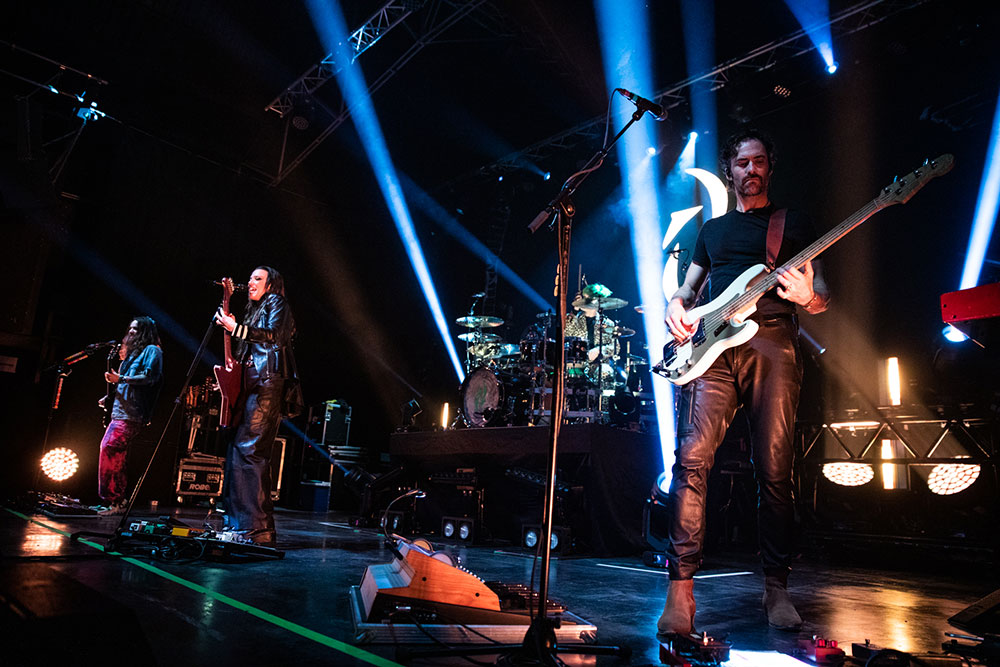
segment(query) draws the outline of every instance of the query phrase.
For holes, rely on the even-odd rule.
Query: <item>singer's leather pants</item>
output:
[[[245,378],[245,385],[239,399],[243,404],[243,412],[225,461],[225,491],[226,527],[231,530],[244,531],[256,535],[269,531],[263,537],[265,541],[274,539],[274,524],[269,465],[276,435],[280,424],[284,382],[280,377],[257,383],[256,378]],[[247,367],[247,376],[253,372],[252,367]]]
[[[739,406],[743,405],[749,419],[753,464],[758,487],[758,520],[761,556],[765,573],[786,577],[790,562],[794,509],[792,476],[794,427],[802,374],[797,321],[793,316],[780,316],[762,321],[758,333],[745,344],[726,350],[702,376],[682,387],[677,402],[677,448],[668,502],[671,516],[668,554],[670,579],[691,579],[701,565],[706,521],[706,498],[709,475],[716,452]]]

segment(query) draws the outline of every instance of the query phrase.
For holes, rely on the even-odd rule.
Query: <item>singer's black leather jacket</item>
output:
[[[236,356],[239,362],[247,366],[247,376],[255,375],[257,380],[263,383],[274,378],[289,378],[294,376],[295,366],[291,344],[295,331],[294,318],[286,299],[281,295],[270,293],[263,296],[256,311],[249,310],[242,323],[235,327],[232,336],[240,341]]]

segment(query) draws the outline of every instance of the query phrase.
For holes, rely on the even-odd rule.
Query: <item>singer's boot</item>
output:
[[[691,634],[694,629],[694,619],[696,607],[693,591],[693,579],[686,579],[682,580],[670,580],[664,609],[657,623],[658,632],[665,634],[673,633],[682,634]]]
[[[787,577],[773,576],[765,576],[765,588],[762,601],[767,617],[770,626],[782,630],[796,630],[801,626],[802,620],[795,608],[787,592]]]

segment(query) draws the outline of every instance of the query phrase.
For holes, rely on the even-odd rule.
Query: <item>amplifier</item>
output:
[[[217,498],[221,496],[224,477],[224,458],[212,456],[197,454],[190,457],[182,458],[178,465],[176,486],[175,491],[179,502],[183,503],[187,498]]]

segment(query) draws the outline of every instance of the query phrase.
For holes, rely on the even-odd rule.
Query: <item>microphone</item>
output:
[[[641,112],[649,112],[656,120],[661,121],[666,119],[668,114],[662,105],[653,102],[627,90],[622,88],[616,88],[615,91],[625,97],[636,105],[637,109]]]
[[[244,292],[248,290],[246,284],[238,283],[233,283],[233,289],[234,293]],[[215,280],[211,282],[218,286],[223,286],[223,282],[220,280]]]
[[[105,342],[95,343],[87,345],[86,349],[94,351],[105,348],[110,348],[116,346],[119,342],[115,340],[111,340]]]

